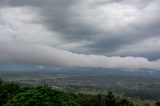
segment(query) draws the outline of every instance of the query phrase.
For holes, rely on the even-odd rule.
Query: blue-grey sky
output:
[[[128,68],[152,68],[159,69],[160,63],[160,46],[159,48],[160,42],[160,0],[0,0],[0,62],[16,62],[40,64],[47,64],[55,66],[74,66],[93,67],[109,67],[116,68],[121,67]],[[38,52],[37,57],[34,61],[32,57],[36,54],[31,52],[33,48],[42,51],[45,47],[45,52]],[[64,57],[56,58],[51,54],[55,54],[57,51],[59,52],[63,51]],[[87,60],[79,58],[82,56],[86,57]],[[69,55],[65,55],[64,51],[70,54]],[[21,58],[26,56],[31,58]],[[48,55],[53,59],[48,59]],[[55,56],[61,56],[61,53]],[[70,60],[70,63],[65,62]],[[72,58],[76,55],[76,58]],[[40,56],[44,56],[43,58]]]

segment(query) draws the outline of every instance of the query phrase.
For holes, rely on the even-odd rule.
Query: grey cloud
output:
[[[160,30],[159,32],[160,25],[159,21],[160,19],[160,15],[158,14],[160,9],[158,0],[139,0],[137,1],[133,0],[127,1],[129,0],[96,0],[94,1],[82,0],[30,0],[1,0],[0,6],[5,6],[13,7],[22,6],[26,6],[38,8],[39,10],[38,18],[40,18],[40,22],[37,22],[43,24],[47,28],[52,31],[58,33],[58,36],[66,42],[80,42],[81,40],[85,40],[92,41],[93,43],[82,48],[79,48],[77,52],[82,52],[83,54],[83,48],[89,48],[91,54],[103,54],[112,56],[112,53],[117,55],[126,56],[130,55],[133,56],[142,56],[142,53],[134,54],[125,52],[121,54],[116,53],[117,49],[123,49],[123,46],[140,42],[152,36],[153,37],[160,35]],[[125,23],[120,23],[119,27],[115,25],[115,29],[114,27],[110,29],[110,25],[111,25],[117,22],[106,23],[109,25],[105,25],[105,21],[109,20],[110,15],[106,15],[105,19],[102,20],[98,23],[95,22],[98,14],[97,8],[101,6],[107,7],[107,6],[114,4],[125,5],[133,7],[138,11],[132,14],[135,15],[140,12],[137,16],[138,19],[134,21],[130,24],[127,23],[125,27],[120,25]],[[147,52],[149,53],[144,53],[147,58],[155,58],[155,56],[151,57],[156,53],[154,52]],[[124,21],[121,17],[118,22]],[[102,25],[104,25],[104,29],[101,28]],[[99,17],[103,16],[104,12]],[[111,10],[110,13],[115,12]],[[89,20],[88,17],[92,17]],[[112,17],[117,18],[118,16]],[[117,13],[113,15],[118,15]],[[146,15],[149,14],[149,16]]]
[[[43,6],[47,6],[45,7],[50,6],[58,6],[56,7],[61,6],[66,6],[70,5],[71,2],[74,2],[74,0],[44,0],[46,1],[42,0],[1,0],[1,6],[6,6],[4,7],[10,6],[14,6],[12,7],[16,6],[14,7],[19,6],[38,6],[36,7]]]

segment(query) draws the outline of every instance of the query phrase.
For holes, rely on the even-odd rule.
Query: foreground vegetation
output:
[[[106,94],[91,94],[77,93],[73,93],[60,90],[53,89],[53,88],[46,85],[34,87],[23,87],[13,82],[0,81],[0,106],[150,106],[150,104],[148,103],[137,104],[136,102],[128,98],[123,97],[119,96],[116,95],[111,92],[107,92]],[[157,103],[156,101],[155,106],[160,106],[158,101]]]

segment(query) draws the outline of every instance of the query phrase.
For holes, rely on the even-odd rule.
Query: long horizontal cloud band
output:
[[[0,62],[8,62],[33,64],[48,65],[54,66],[73,67],[92,67],[111,68],[126,68],[139,69],[143,68],[150,69],[156,69],[156,70],[160,69],[160,60],[153,61],[149,61],[149,60],[143,57],[110,57],[99,55],[90,55],[78,54],[62,50],[56,49],[51,47],[39,45],[1,45],[0,48]]]

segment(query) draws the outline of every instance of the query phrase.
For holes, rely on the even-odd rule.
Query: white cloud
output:
[[[139,8],[138,5],[143,4],[142,2],[133,0],[131,1],[125,0],[122,2],[118,2],[104,3],[110,1],[106,1],[90,0],[83,0],[79,6],[75,6],[74,10],[78,13],[80,14],[80,18],[87,23],[95,27],[100,29],[98,30],[102,30],[106,32],[109,31],[110,31],[113,33],[123,33],[123,31],[127,31],[127,30],[131,31],[132,30],[136,27],[140,27],[141,28],[151,26],[149,25],[160,19],[160,15],[158,14],[157,14],[159,10],[160,12],[159,3],[160,5],[159,1],[156,1],[156,0],[150,3],[146,4],[144,3],[143,7]],[[103,2],[100,6],[98,3],[98,2]],[[114,0],[109,0],[112,1]]]
[[[47,30],[43,25],[37,23],[35,22],[40,20],[39,19],[37,16],[36,9],[34,8],[21,7],[18,7],[14,8],[5,8],[0,10],[1,17],[3,18],[3,21],[7,22],[4,24],[0,24],[0,38],[3,38],[3,39],[0,40],[1,41],[1,43],[5,36],[5,39],[12,39],[12,42],[11,40],[3,41],[3,43],[15,43],[34,44],[55,45],[54,44],[60,43],[60,41],[56,35],[55,37],[55,33]],[[34,9],[34,13],[32,10]]]
[[[23,63],[27,63],[41,65],[61,66],[62,67],[92,67],[111,68],[120,68],[139,69],[143,68],[152,69],[160,69],[160,60],[154,61],[150,61],[145,58],[141,57],[108,57],[100,55],[88,55],[72,53],[67,51],[57,49],[45,46],[37,45],[20,45],[22,46],[16,45],[1,45],[0,48],[0,62],[4,62]]]
[[[9,43],[7,42],[12,42],[13,40],[12,41],[11,37],[6,36],[2,36],[1,34],[0,39],[0,44]]]

